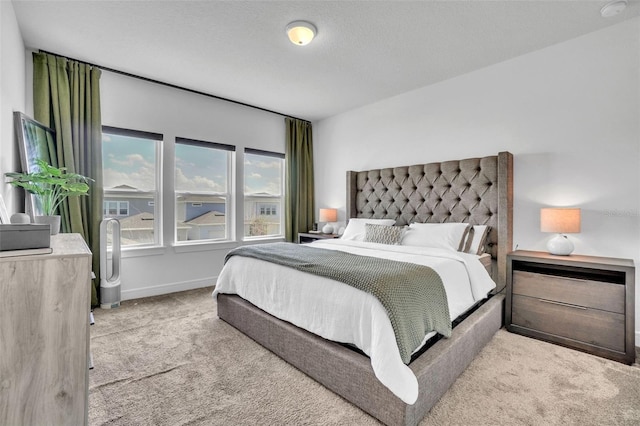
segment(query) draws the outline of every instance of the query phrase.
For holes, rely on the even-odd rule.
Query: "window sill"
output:
[[[275,242],[281,242],[285,241],[285,237],[283,236],[266,236],[264,237],[245,237],[245,239],[243,239],[242,244],[260,243]]]
[[[153,256],[164,255],[166,251],[166,248],[161,246],[147,246],[143,247],[122,247],[121,252],[121,258],[128,258],[148,256]]]
[[[241,245],[235,241],[224,241],[216,242],[206,241],[204,242],[197,242],[174,244],[173,248],[176,253],[185,253],[205,251],[222,250],[227,250],[235,248]]]

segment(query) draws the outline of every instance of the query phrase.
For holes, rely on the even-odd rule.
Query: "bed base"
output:
[[[382,385],[374,375],[369,358],[334,342],[322,338],[268,314],[236,295],[219,294],[217,300],[219,317],[326,387],[387,425],[417,425],[455,381],[495,333],[502,326],[504,295],[499,294],[491,298],[455,328],[450,339],[441,339],[409,365],[419,381],[419,395],[416,404],[407,405]]]

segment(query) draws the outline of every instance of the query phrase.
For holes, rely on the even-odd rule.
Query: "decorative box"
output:
[[[0,251],[20,250],[29,249],[46,248],[50,247],[50,228],[48,224],[0,224]]]

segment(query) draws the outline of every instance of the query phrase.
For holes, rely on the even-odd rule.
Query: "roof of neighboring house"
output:
[[[131,185],[122,184],[108,189],[115,190],[124,190],[131,191],[129,190],[139,191],[139,189],[135,187],[129,186]]]
[[[119,220],[121,226],[121,230],[154,230],[154,218],[152,213],[144,212],[138,214],[126,217]],[[187,229],[190,227],[185,225],[183,222],[179,222],[177,229]]]
[[[111,201],[121,199],[137,199],[150,201],[154,201],[152,193],[147,191],[141,190],[137,188],[124,184],[111,188],[105,188],[104,199],[107,201]]]
[[[225,214],[220,212],[214,211],[210,211],[185,222],[187,225],[203,226],[217,224],[225,224]]]
[[[207,203],[225,203],[226,201],[224,198],[215,196],[200,194],[181,194],[177,196],[177,202],[199,202],[204,204]]]
[[[133,230],[134,229],[138,230],[145,229],[153,230],[154,226],[154,218],[153,213],[143,212],[138,214],[126,217],[119,219],[120,223],[121,229]]]
[[[245,198],[253,198],[251,197],[260,198],[270,198],[268,197],[275,198],[279,198],[280,196],[265,192],[259,192],[257,193],[253,193],[245,194]]]

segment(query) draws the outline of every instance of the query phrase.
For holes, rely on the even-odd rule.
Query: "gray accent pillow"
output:
[[[392,245],[400,244],[404,233],[404,227],[380,225],[367,223],[365,226],[365,242],[369,242]]]
[[[389,226],[395,225],[396,219],[382,219],[360,218],[350,218],[341,239],[345,240],[364,241],[365,235],[365,224],[368,223]]]

